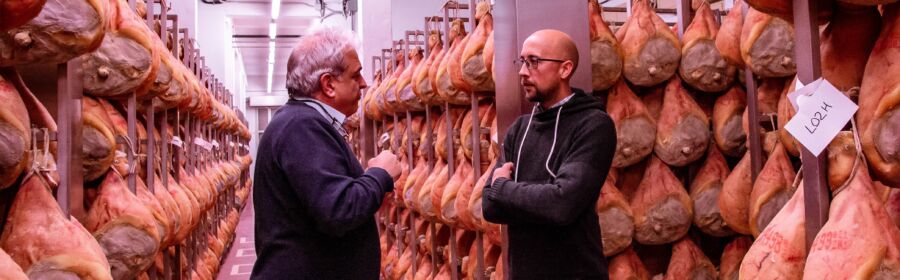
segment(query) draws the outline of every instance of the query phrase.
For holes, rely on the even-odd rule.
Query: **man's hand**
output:
[[[512,170],[514,166],[512,162],[507,162],[500,167],[494,170],[492,185],[497,179],[501,178],[510,179],[511,177]]]
[[[396,155],[389,151],[385,150],[375,157],[368,161],[368,167],[370,168],[374,167],[381,168],[387,171],[394,180],[397,180],[401,174],[402,171],[400,163]]]

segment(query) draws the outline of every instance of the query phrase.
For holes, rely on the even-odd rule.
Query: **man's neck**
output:
[[[557,91],[553,94],[553,98],[544,101],[540,103],[542,109],[546,110],[552,107],[561,101],[565,99],[570,96],[573,92],[570,86],[566,85],[561,85]]]

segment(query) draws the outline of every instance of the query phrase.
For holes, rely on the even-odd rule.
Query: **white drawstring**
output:
[[[557,179],[557,175],[549,168],[549,164],[553,154],[558,137],[558,127],[560,118],[564,105],[563,103],[560,107],[556,117],[554,129],[553,139],[549,153],[545,162],[545,168],[548,173],[555,179]],[[515,182],[518,182],[518,178],[521,155],[525,140],[530,129],[531,124],[537,107],[537,105],[533,107],[532,112],[530,117],[524,134],[519,146],[516,157],[515,166],[515,172],[513,175]]]
[[[515,172],[513,175],[514,179],[513,180],[518,183],[518,178],[521,154],[524,143],[525,140],[529,131],[534,115],[536,111],[537,105],[535,105],[532,110],[525,132],[521,141],[520,140],[520,145],[516,156],[515,167]]]
[[[545,168],[550,175],[554,178],[554,181],[557,177],[556,174],[550,170],[549,165],[550,160],[552,157],[554,149],[556,144],[558,133],[558,127],[560,116],[564,106],[564,105],[565,104],[561,105],[558,111],[555,123],[553,139],[550,151],[546,160],[545,164]]]

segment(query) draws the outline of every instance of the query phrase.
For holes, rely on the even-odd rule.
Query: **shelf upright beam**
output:
[[[803,182],[805,206],[806,230],[806,245],[807,251],[811,248],[812,242],[827,220],[829,207],[829,189],[826,184],[827,150],[816,156],[807,149],[801,145],[801,159],[803,163]],[[796,32],[795,56],[797,61],[798,79],[806,85],[821,77],[819,25],[817,16],[819,7],[819,1],[811,0],[792,0],[794,24]]]
[[[58,137],[58,166],[60,181],[57,193],[57,200],[66,217],[74,217],[80,221],[84,221],[86,213],[83,204],[83,198],[84,192],[83,187],[82,150],[82,103],[83,81],[82,62],[81,58],[74,58],[65,63],[57,65],[57,86],[59,126]]]

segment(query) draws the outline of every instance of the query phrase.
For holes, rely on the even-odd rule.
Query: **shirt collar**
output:
[[[346,115],[338,111],[331,106],[319,100],[311,98],[300,97],[296,97],[295,100],[302,101],[309,101],[314,102],[322,106],[321,107],[317,106],[312,106],[308,105],[316,110],[324,117],[329,121],[333,118],[342,126],[346,119]],[[321,111],[323,107],[326,111]]]
[[[549,108],[545,109],[541,108],[541,106],[538,106],[541,110],[542,111],[550,110],[557,107],[561,106],[571,100],[572,96],[573,98],[575,94],[574,92],[570,94],[570,95],[553,105]]]

